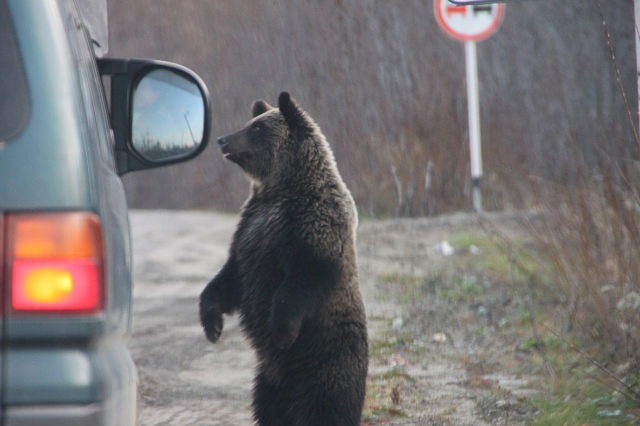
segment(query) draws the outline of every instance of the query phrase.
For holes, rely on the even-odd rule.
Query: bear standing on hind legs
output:
[[[239,132],[218,139],[222,154],[241,167],[251,180],[251,193],[243,208],[226,263],[200,295],[200,316],[207,338],[215,343],[223,328],[223,315],[239,310],[243,329],[257,353],[258,363],[253,395],[253,416],[259,426],[360,426],[368,362],[368,350],[365,312],[359,289],[355,241],[357,214],[354,202],[338,171],[328,143],[316,124],[288,93],[282,92],[276,109],[263,101],[254,102],[252,112],[253,118]]]

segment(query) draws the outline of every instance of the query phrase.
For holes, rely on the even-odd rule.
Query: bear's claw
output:
[[[215,343],[219,338],[221,334],[223,327],[223,317],[212,309],[211,309],[201,314],[201,323],[204,329],[207,339],[213,343]]]

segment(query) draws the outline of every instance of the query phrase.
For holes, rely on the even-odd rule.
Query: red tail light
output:
[[[23,214],[11,214],[6,217],[6,253],[10,301],[10,311],[17,313],[94,313],[100,311],[104,305],[102,260],[103,256],[101,227],[98,217],[94,214],[82,212],[69,213]]]

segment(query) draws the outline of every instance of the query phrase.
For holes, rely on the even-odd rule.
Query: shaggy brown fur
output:
[[[324,425],[359,426],[364,398],[367,369],[367,335],[365,314],[359,289],[355,245],[357,214],[355,204],[339,173],[329,145],[317,125],[287,93],[283,91],[278,100],[278,109],[262,101],[255,102],[252,109],[253,117],[239,132],[217,139],[223,155],[241,167],[252,181],[252,190],[233,238],[228,260],[222,269],[206,287],[200,297],[200,317],[208,339],[215,343],[222,331],[223,315],[239,309],[242,326],[259,356],[254,389],[254,417],[258,425]]]
[[[242,210],[241,219],[234,235],[227,262],[201,294],[200,305],[201,321],[208,339],[214,342],[219,338],[223,325],[222,315],[239,309],[242,326],[259,358],[254,390],[254,417],[260,426],[360,425],[364,397],[368,355],[365,312],[359,291],[355,242],[357,215],[355,204],[338,171],[328,143],[316,124],[287,93],[283,92],[275,109],[263,101],[255,102],[252,109],[253,118],[239,132],[218,139],[223,155],[241,167],[252,181],[252,192]]]

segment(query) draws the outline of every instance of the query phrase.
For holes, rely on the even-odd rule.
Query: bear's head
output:
[[[277,174],[282,174],[285,170],[300,166],[300,162],[306,163],[309,158],[308,154],[300,154],[305,150],[305,146],[313,145],[312,141],[317,135],[315,124],[287,92],[281,92],[278,101],[278,107],[273,107],[263,100],[255,101],[252,108],[252,119],[240,130],[229,135],[218,138],[218,143],[224,157],[240,166],[254,181],[263,182]]]

